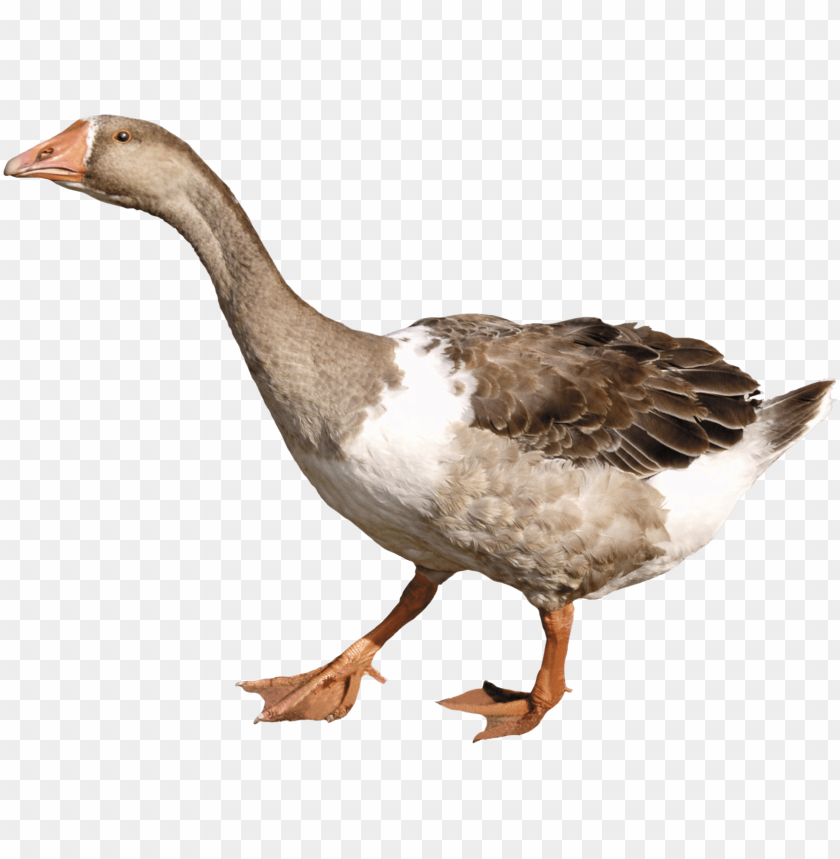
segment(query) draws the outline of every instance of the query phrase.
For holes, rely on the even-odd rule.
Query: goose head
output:
[[[165,203],[183,190],[190,174],[204,163],[184,141],[154,123],[113,115],[101,115],[79,120],[54,137],[29,149],[9,161],[4,170],[4,175],[20,178],[42,178],[50,180],[61,186],[88,194],[103,202],[158,214],[165,208]]]

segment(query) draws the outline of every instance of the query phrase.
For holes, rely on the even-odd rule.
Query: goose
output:
[[[142,210],[169,223],[191,244],[212,279],[222,311],[260,393],[292,456],[324,501],[381,546],[414,564],[414,575],[390,615],[331,662],[306,673],[237,683],[264,700],[255,722],[341,719],[353,708],[364,675],[385,683],[372,661],[385,642],[429,605],[439,586],[459,571],[472,570],[519,590],[538,611],[545,637],[544,658],[530,693],[490,684],[438,703],[450,709],[483,716],[487,726],[474,740],[524,734],[534,729],[566,693],[565,663],[576,599],[596,599],[667,572],[712,540],[741,496],[773,462],[830,412],[832,380],[816,382],[762,402],[758,383],[703,340],[668,335],[634,323],[610,324],[593,317],[541,324],[519,324],[494,316],[470,314],[424,319],[384,337],[356,330],[323,316],[288,287],[233,193],[186,142],[154,123],[115,115],[87,117],[7,162],[4,174],[19,178],[43,178],[106,203]]]

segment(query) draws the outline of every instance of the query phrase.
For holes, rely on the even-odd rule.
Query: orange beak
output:
[[[10,160],[4,170],[4,175],[20,178],[43,178],[59,181],[81,182],[86,171],[84,160],[87,153],[88,143],[87,139],[88,123],[79,119],[74,124],[46,142],[40,144]]]

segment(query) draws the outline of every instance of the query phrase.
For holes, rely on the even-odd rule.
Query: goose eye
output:
[[[113,135],[113,139],[119,142],[126,142],[130,140],[131,136],[130,132],[124,130],[120,130]]]

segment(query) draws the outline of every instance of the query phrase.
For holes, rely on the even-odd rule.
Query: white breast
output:
[[[386,548],[426,567],[447,562],[428,543],[440,543],[439,552],[447,552],[444,542],[425,523],[425,517],[432,513],[434,496],[444,486],[453,451],[450,444],[457,428],[474,420],[470,400],[476,382],[467,371],[457,370],[444,352],[446,344],[421,327],[413,327],[388,335],[397,341],[395,360],[403,375],[400,387],[385,390],[379,403],[369,409],[360,433],[345,445],[343,460],[325,460],[293,450],[293,454],[323,499]]]

